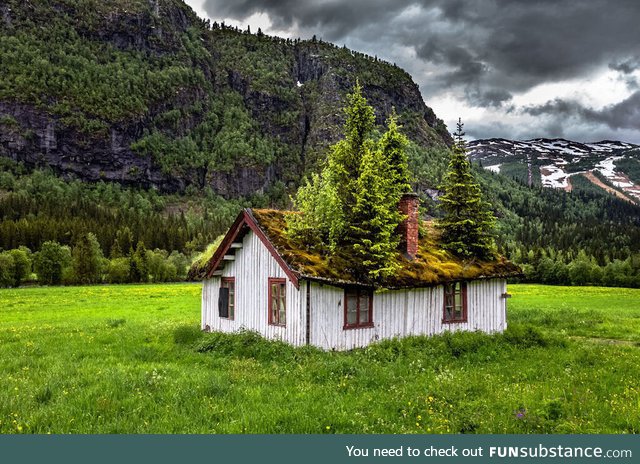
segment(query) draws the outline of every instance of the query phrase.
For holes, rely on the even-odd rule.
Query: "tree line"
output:
[[[90,232],[79,237],[73,247],[63,245],[56,241],[45,241],[38,251],[34,252],[23,246],[0,253],[0,287],[17,287],[27,281],[34,281],[46,285],[74,284],[164,282],[184,280],[190,261],[188,257],[177,251],[170,253],[162,249],[147,250],[143,242],[136,243],[135,250],[132,245],[125,254],[121,252],[119,243],[131,243],[131,233],[119,236],[109,258],[104,256],[95,235]]]

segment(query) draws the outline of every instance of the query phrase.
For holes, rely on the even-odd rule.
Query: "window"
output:
[[[221,287],[219,291],[219,317],[233,320],[235,315],[235,277],[223,277],[221,281]]]
[[[467,322],[466,294],[466,283],[462,282],[456,282],[454,283],[449,283],[444,285],[444,304],[443,321],[444,323]]]
[[[373,295],[372,290],[356,288],[345,288],[344,309],[344,329],[364,327],[373,327],[372,309]]]
[[[269,278],[269,324],[282,326],[286,326],[286,279],[278,278]]]

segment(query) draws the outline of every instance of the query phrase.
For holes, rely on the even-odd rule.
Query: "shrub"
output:
[[[109,283],[124,283],[129,281],[130,269],[129,262],[129,258],[115,258],[110,260],[107,269],[107,279]]]
[[[202,337],[202,333],[199,327],[195,325],[183,325],[174,329],[173,334],[173,339],[176,344],[183,345],[188,345],[194,343]]]
[[[523,348],[538,347],[545,347],[551,344],[551,340],[538,329],[530,325],[517,325],[511,324],[502,335],[504,341],[512,345]]]
[[[12,286],[14,281],[13,276],[11,271],[14,265],[13,258],[9,252],[0,253],[0,287],[8,287]]]
[[[271,341],[264,338],[258,332],[242,329],[233,334],[216,332],[206,334],[205,338],[198,348],[198,352],[213,352],[219,355],[228,356],[232,356],[240,358],[252,358],[264,362],[277,361],[282,363],[296,359],[296,348],[282,341]]]

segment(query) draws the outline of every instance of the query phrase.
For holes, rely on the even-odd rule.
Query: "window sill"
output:
[[[286,324],[281,324],[270,322],[269,323],[270,326],[286,328]]]
[[[463,323],[467,323],[468,321],[467,319],[453,320],[444,320],[444,318],[441,322],[444,324],[454,324]]]
[[[360,329],[373,328],[374,326],[373,322],[368,324],[356,325],[345,325],[343,326],[343,330],[349,330]]]

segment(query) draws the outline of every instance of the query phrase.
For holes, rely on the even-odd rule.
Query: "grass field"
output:
[[[297,349],[263,340],[250,333],[237,335],[203,334],[198,330],[200,285],[192,284],[0,289],[0,433],[468,433],[640,433],[640,290],[510,285],[509,330],[503,335],[460,334],[390,341],[348,353],[326,353],[310,348]]]

